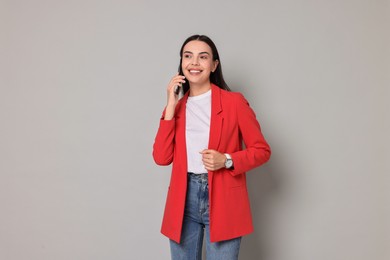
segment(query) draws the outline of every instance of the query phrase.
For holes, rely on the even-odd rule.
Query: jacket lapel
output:
[[[182,98],[176,108],[175,114],[176,120],[176,127],[177,131],[176,133],[177,143],[182,144],[184,144],[180,147],[184,150],[181,152],[186,152],[186,104],[188,97],[188,91]]]
[[[209,144],[208,148],[211,149],[218,150],[220,142],[223,123],[223,117],[221,101],[221,89],[215,85],[213,84],[212,83],[211,108],[210,133],[209,136]]]
[[[182,98],[179,102],[179,103],[176,109],[175,114],[176,119],[184,120],[185,118],[186,105],[189,93],[189,90]]]

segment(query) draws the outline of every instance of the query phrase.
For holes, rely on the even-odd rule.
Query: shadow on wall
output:
[[[234,88],[234,86],[251,86],[247,79],[251,79],[251,74],[246,70],[242,70],[240,75],[236,75],[229,80],[229,86],[233,87],[232,91],[239,91],[246,97],[250,105],[258,117],[267,141],[271,147],[272,154],[270,160],[264,165],[258,168],[252,170],[247,173],[247,185],[251,206],[254,228],[254,233],[243,237],[241,244],[239,256],[239,260],[274,260],[277,255],[274,250],[280,250],[277,243],[272,238],[276,232],[273,228],[276,222],[273,210],[276,206],[274,205],[281,196],[285,195],[286,190],[284,186],[286,182],[285,178],[287,169],[283,167],[284,161],[277,146],[281,143],[280,136],[273,136],[264,132],[265,128],[272,129],[269,123],[262,126],[261,113],[256,109],[255,102],[263,102],[262,98],[265,98],[266,94],[259,97],[258,89],[250,88]],[[262,81],[257,80],[259,86],[263,85]],[[234,71],[226,73],[234,75]]]
[[[270,238],[275,231],[272,230],[273,225],[270,211],[273,205],[272,204],[282,191],[282,181],[278,179],[283,174],[277,169],[276,164],[272,164],[272,161],[276,161],[274,157],[271,156],[271,160],[265,165],[251,171],[247,175],[247,184],[251,205],[254,228],[255,229],[253,233],[243,238],[241,246],[239,260],[269,260],[274,259],[273,251],[277,249]]]

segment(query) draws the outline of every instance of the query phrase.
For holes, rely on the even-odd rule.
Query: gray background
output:
[[[284,260],[390,260],[389,241],[389,182],[389,86],[390,80],[389,31],[390,1],[339,0],[307,1],[128,1],[95,1],[89,0],[52,1],[2,0],[0,5],[0,158],[0,259],[52,260],[85,259],[169,259],[168,241],[159,232],[169,177],[170,167],[159,167],[154,164],[151,153],[159,118],[166,101],[165,87],[178,67],[180,46],[186,37],[198,33],[209,35],[215,42],[219,50],[226,80],[233,90],[243,92],[256,112],[264,133],[274,152],[268,164],[249,173],[248,179],[256,232],[243,239],[241,259]]]

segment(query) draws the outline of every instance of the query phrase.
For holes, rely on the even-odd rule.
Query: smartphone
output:
[[[176,85],[174,91],[175,95],[179,95],[182,88],[182,86],[181,85],[177,85],[177,87]],[[181,75],[183,74],[180,72],[180,66],[179,68],[179,72],[178,70],[180,76]]]
[[[176,86],[175,87],[174,91],[175,95],[179,95],[181,88],[182,87],[178,85]]]

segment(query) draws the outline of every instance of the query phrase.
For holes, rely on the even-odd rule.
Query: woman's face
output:
[[[211,72],[215,71],[218,64],[218,60],[214,61],[213,58],[212,51],[209,45],[202,41],[195,40],[189,42],[184,46],[182,56],[182,62],[181,64],[184,75],[189,83],[193,85],[196,84],[196,85],[209,84],[210,82],[209,77]]]

